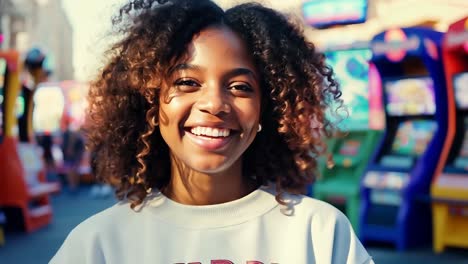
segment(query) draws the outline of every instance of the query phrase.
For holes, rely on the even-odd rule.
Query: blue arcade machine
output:
[[[371,43],[373,54],[371,61],[378,71],[382,84],[385,108],[386,130],[379,147],[370,161],[361,183],[362,202],[360,216],[360,238],[363,243],[374,241],[394,244],[399,251],[412,246],[430,243],[432,226],[429,193],[431,182],[447,133],[448,102],[445,78],[441,55],[441,47],[442,33],[424,28],[404,28],[402,29],[390,29],[375,36]]]

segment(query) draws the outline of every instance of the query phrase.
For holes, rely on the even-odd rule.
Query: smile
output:
[[[230,129],[220,128],[202,127],[198,126],[190,129],[190,132],[195,135],[199,136],[218,137],[228,137],[230,134]]]
[[[220,150],[224,147],[231,141],[233,132],[230,129],[222,128],[204,127],[199,126],[186,129],[185,130],[188,137],[194,144],[201,148],[209,151]]]

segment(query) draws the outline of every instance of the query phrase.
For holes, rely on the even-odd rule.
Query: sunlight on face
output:
[[[171,150],[171,154],[189,168],[196,171],[210,174],[215,173],[221,173],[236,167],[241,168],[241,156],[251,143],[255,137],[259,119],[261,97],[258,74],[252,60],[240,38],[236,34],[226,27],[209,27],[196,36],[190,45],[188,55],[189,59],[177,64],[166,88],[167,97],[160,98],[160,132]]]

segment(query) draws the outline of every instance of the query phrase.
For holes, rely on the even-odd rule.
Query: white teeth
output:
[[[201,135],[213,137],[228,137],[230,134],[230,129],[217,128],[205,127],[192,127],[191,129],[191,133],[197,135]]]

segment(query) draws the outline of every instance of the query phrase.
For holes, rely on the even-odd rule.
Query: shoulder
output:
[[[279,211],[283,214],[298,219],[298,218],[316,221],[320,222],[324,221],[329,222],[334,220],[341,223],[342,222],[346,223],[347,219],[342,212],[330,204],[325,202],[308,196],[297,194],[292,194],[288,192],[284,192],[279,197],[280,202]],[[261,188],[262,191],[270,194],[271,199],[275,200],[278,194],[274,185],[269,185]]]
[[[349,225],[349,221],[345,215],[342,212],[332,205],[326,202],[309,197],[305,196],[302,196],[303,206],[305,211],[311,213],[315,220],[328,221],[332,220],[339,224]]]
[[[287,195],[286,201],[293,204],[293,215],[303,221],[307,225],[315,256],[318,259],[328,257],[332,258],[318,262],[347,263],[373,263],[371,258],[357,237],[348,219],[340,210],[328,203],[309,197],[301,195]]]
[[[335,207],[330,204],[313,198],[302,196],[302,200],[298,207],[298,212],[308,217],[311,226],[311,230],[314,234],[327,233],[333,233],[335,237],[341,240],[345,239],[347,240],[355,235],[352,227],[347,217],[339,210]]]
[[[107,245],[117,241],[112,237],[118,237],[125,228],[124,225],[134,218],[136,213],[130,209],[128,204],[123,203],[119,203],[111,207],[90,217],[79,224],[70,232],[50,263],[105,263],[100,261],[104,258],[103,248]]]
[[[345,236],[354,235],[354,232],[348,219],[340,210],[330,204],[320,200],[302,195],[297,195],[287,194],[284,199],[286,203],[282,209],[285,214],[288,214],[288,209],[290,214],[298,218],[305,220],[315,234],[320,233],[338,232],[339,236]]]
[[[285,194],[283,200],[286,204],[282,208],[287,208],[293,210],[292,213],[313,218],[314,221],[320,221],[324,220],[328,222],[333,220],[340,223],[349,223],[345,215],[339,210],[335,207],[330,204],[320,200],[303,195]]]
[[[346,235],[355,234],[348,219],[342,212],[332,205],[323,201],[303,195],[300,195],[288,193],[283,193],[280,197],[281,203],[275,211],[279,214],[286,216],[279,218],[286,221],[308,227],[315,235],[321,233],[328,233],[338,231],[340,235]],[[274,196],[277,194],[273,191],[269,192]]]
[[[75,227],[70,233],[69,237],[74,236],[100,236],[105,235],[105,232],[114,231],[114,229],[120,229],[124,224],[130,220],[135,218],[136,212],[129,207],[128,203],[120,202],[88,218]]]

